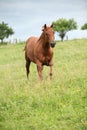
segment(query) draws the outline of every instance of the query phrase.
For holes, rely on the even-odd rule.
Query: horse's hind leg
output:
[[[27,79],[30,71],[30,65],[31,61],[29,59],[27,60],[26,61],[26,67]]]

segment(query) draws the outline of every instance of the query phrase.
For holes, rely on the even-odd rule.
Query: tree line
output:
[[[78,29],[78,27],[77,23],[74,19],[70,19],[68,20],[64,18],[61,18],[57,20],[52,22],[53,23],[54,31],[58,33],[58,34],[61,39],[61,41],[63,41],[65,36],[67,32],[73,30]],[[3,44],[3,40],[6,38],[7,38],[11,35],[15,34],[14,33],[13,29],[10,27],[9,27],[7,23],[2,22],[1,24],[0,22],[0,38],[1,44]],[[84,23],[81,28],[81,30],[83,30],[87,29],[87,23]]]
[[[68,20],[64,18],[60,18],[62,19],[59,19],[53,22],[54,27],[54,31],[58,33],[58,34],[61,39],[61,41],[63,41],[65,36],[68,31],[79,29],[78,28],[77,22],[73,19],[70,19]],[[86,22],[83,26],[82,24],[81,30],[83,30],[87,29],[87,24]]]
[[[9,36],[14,34],[14,32],[12,28],[8,26],[8,24],[3,22],[1,23],[0,24],[0,38],[2,45],[3,43],[3,41],[4,39],[9,37]]]

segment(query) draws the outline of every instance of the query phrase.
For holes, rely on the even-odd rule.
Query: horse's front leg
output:
[[[52,78],[53,73],[52,70],[53,72],[52,66],[53,68],[53,60],[52,58],[49,64],[50,68],[50,81]]]
[[[42,72],[43,68],[43,64],[42,66],[41,62],[38,61],[37,64],[37,69],[40,80],[43,80]]]
[[[50,66],[50,80],[52,80],[52,76],[53,74],[52,70],[52,66]]]

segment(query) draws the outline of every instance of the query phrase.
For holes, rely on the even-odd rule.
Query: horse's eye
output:
[[[48,36],[48,34],[46,33],[47,38]]]

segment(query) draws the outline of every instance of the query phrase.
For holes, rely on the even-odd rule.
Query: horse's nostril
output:
[[[56,42],[55,44],[55,42],[51,42],[50,44],[52,48],[55,47]]]

